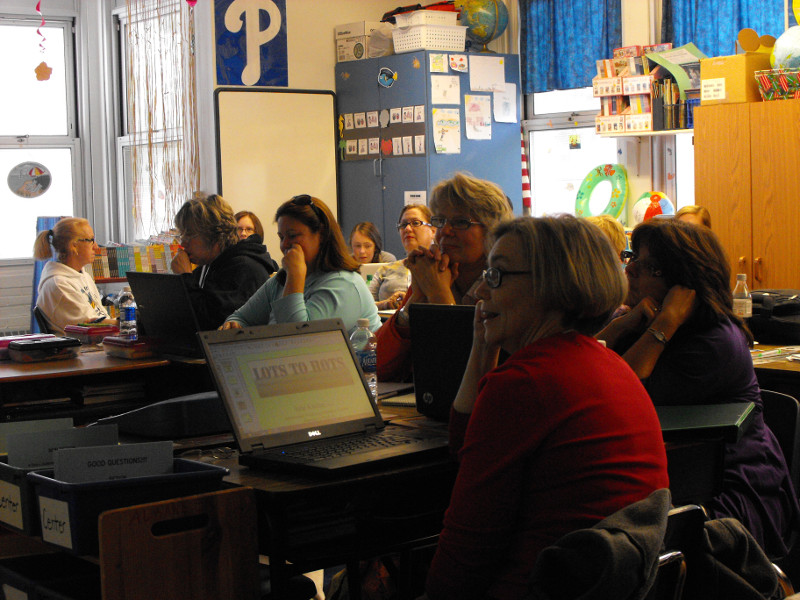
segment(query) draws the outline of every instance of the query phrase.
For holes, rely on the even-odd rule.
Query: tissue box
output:
[[[748,53],[702,59],[700,63],[701,73],[701,106],[728,103],[759,102],[761,98],[757,81],[754,76],[755,71],[770,69],[769,55],[764,53],[748,52]]]

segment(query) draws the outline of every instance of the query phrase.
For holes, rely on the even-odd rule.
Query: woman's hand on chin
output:
[[[661,307],[662,318],[668,320],[671,325],[676,329],[688,320],[693,313],[697,304],[697,299],[695,290],[678,285],[674,285],[668,292]]]
[[[450,266],[448,255],[434,253],[429,250],[423,250],[424,254],[415,255],[413,261],[409,260],[407,265],[412,275],[412,286],[419,290],[420,294],[428,299],[430,303],[455,304],[451,289],[453,282],[457,276],[457,265]]]

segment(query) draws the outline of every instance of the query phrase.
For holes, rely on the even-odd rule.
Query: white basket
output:
[[[467,27],[457,26],[431,25],[414,25],[409,27],[395,28],[392,33],[395,52],[402,53],[420,50],[464,51],[466,32]]]
[[[395,22],[397,27],[403,27],[426,24],[429,25],[438,25],[453,26],[457,25],[458,17],[458,12],[452,11],[426,10],[419,10],[395,15]]]

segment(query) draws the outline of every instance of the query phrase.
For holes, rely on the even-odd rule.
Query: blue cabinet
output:
[[[342,118],[401,110],[410,107],[423,107],[424,123],[390,122],[385,127],[369,122],[367,127],[343,130],[344,137],[355,144],[357,138],[385,141],[424,136],[424,153],[415,152],[398,156],[391,152],[372,151],[364,154],[340,152],[340,188],[339,219],[344,235],[348,236],[353,226],[360,221],[370,221],[380,227],[386,249],[399,257],[405,254],[395,228],[407,192],[429,191],[437,182],[450,177],[457,171],[465,171],[498,184],[510,199],[517,214],[521,214],[522,198],[521,181],[519,103],[517,99],[517,120],[513,123],[496,122],[492,116],[490,140],[466,139],[464,95],[473,93],[491,96],[491,92],[470,91],[470,74],[451,70],[445,75],[458,76],[460,80],[460,100],[458,104],[440,105],[431,103],[430,52],[420,51],[379,58],[339,63],[336,68],[337,111]],[[437,154],[433,143],[432,108],[459,108],[461,122],[461,152],[457,154]],[[503,59],[506,82],[514,83],[519,91],[519,64],[517,55],[492,55]],[[383,70],[384,76],[397,75],[390,87],[384,87],[378,81]]]

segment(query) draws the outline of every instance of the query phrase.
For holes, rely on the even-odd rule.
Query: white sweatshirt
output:
[[[56,261],[45,263],[38,289],[37,304],[55,334],[64,335],[64,326],[83,322],[91,322],[110,317],[101,303],[102,297],[86,267],[80,271]]]

